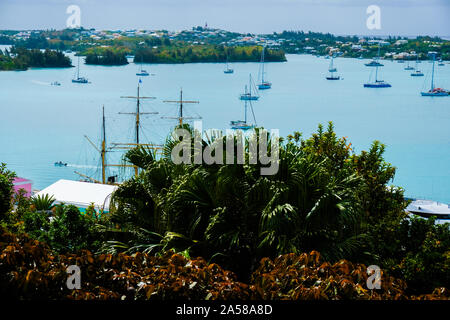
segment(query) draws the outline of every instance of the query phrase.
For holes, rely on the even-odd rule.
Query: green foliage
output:
[[[260,60],[262,47],[260,46],[232,47],[227,47],[216,45],[183,45],[175,46],[173,45],[169,47],[145,48],[141,48],[136,51],[134,61],[136,63],[146,62],[147,63],[180,63],[203,62],[226,62],[228,58],[228,62],[256,62]],[[270,62],[274,62],[287,61],[283,51],[277,50],[265,49],[265,61]]]
[[[237,281],[235,274],[214,263],[209,263],[201,258],[190,258],[188,253],[178,254],[168,251],[156,256],[138,252],[130,256],[122,253],[114,254],[93,254],[86,249],[77,253],[61,254],[57,255],[45,244],[22,235],[11,234],[0,228],[0,298],[23,300],[96,300],[230,300],[304,300],[331,299],[335,300],[348,299],[373,300],[386,299],[449,299],[449,292],[444,288],[436,288],[431,295],[409,296],[404,292],[405,282],[383,273],[380,290],[369,290],[364,286],[368,276],[364,265],[356,264],[343,260],[333,264],[322,260],[317,252],[281,255],[273,261],[267,258],[262,259],[248,284]],[[82,289],[69,290],[66,285],[68,275],[66,269],[70,265],[76,265],[81,269]]]
[[[89,248],[92,250],[96,250],[100,245],[101,238],[99,233],[96,230],[97,219],[91,216],[81,214],[79,209],[72,205],[66,206],[58,207],[53,217],[49,227],[47,236],[49,245],[57,252],[75,252],[79,250]]]
[[[15,173],[10,171],[6,168],[6,164],[2,163],[0,165],[0,221],[5,220],[11,208],[13,191],[13,180],[15,176]]]
[[[32,205],[34,206],[36,210],[41,211],[47,211],[51,210],[54,206],[55,199],[54,197],[49,195],[50,194],[46,194],[44,195],[38,195],[32,198],[31,201]]]
[[[28,211],[23,214],[22,218],[23,222],[23,231],[28,234],[29,234],[31,238],[41,241],[48,242],[49,240],[48,235],[51,225],[50,219],[50,215],[45,211]]]
[[[47,49],[43,52],[38,49],[28,49],[21,47],[12,47],[10,52],[14,55],[0,55],[0,70],[25,70],[30,67],[45,68],[55,68],[72,67],[70,58],[66,56],[60,51],[58,51]]]
[[[96,52],[89,52],[86,57],[85,62],[86,64],[101,65],[124,65],[129,64],[124,52],[120,50],[106,49],[108,50],[103,50],[99,54],[96,50]]]
[[[386,218],[375,224],[369,230],[369,242],[367,242],[368,250],[374,253],[375,256],[379,257],[380,267],[391,270],[394,275],[406,280],[409,285],[409,290],[413,293],[421,292],[438,287],[450,287],[450,231],[449,224],[436,225],[434,219],[426,219],[410,215],[406,218],[391,219]]]
[[[368,153],[354,154],[346,138],[337,138],[331,122],[326,132],[320,125],[318,132],[309,139],[302,141],[300,132],[288,137],[288,141],[280,147],[279,171],[274,176],[261,176],[259,172],[261,165],[174,165],[170,159],[170,152],[175,143],[169,139],[166,144],[165,156],[158,161],[139,150],[130,151],[128,157],[130,162],[143,168],[140,175],[122,184],[113,197],[118,210],[111,215],[110,228],[114,227],[116,240],[120,241],[124,251],[145,243],[145,234],[138,230],[145,229],[163,236],[148,238],[148,244],[153,251],[161,250],[162,246],[156,246],[166,234],[172,232],[185,236],[184,241],[174,242],[172,248],[179,252],[186,250],[192,255],[200,255],[208,259],[213,259],[236,272],[241,277],[247,277],[260,258],[282,254],[318,250],[331,262],[344,258],[361,258],[366,255],[364,244],[367,240],[367,227],[370,215],[399,213],[404,207],[403,195],[387,188],[386,184],[396,171],[382,159],[384,148],[376,142]],[[212,139],[202,142],[202,150],[212,143]],[[372,192],[370,197],[365,193],[369,188]],[[248,151],[248,139],[245,144]]]
[[[170,153],[178,141],[170,135],[159,158],[149,148],[139,147],[127,152],[124,160],[141,169],[139,175],[121,184],[113,196],[110,213],[98,215],[92,205],[83,215],[73,206],[56,205],[51,214],[39,209],[51,207],[51,199],[39,199],[44,203],[31,205],[26,199],[16,198],[17,208],[8,221],[11,231],[28,233],[32,238],[44,241],[56,252],[63,253],[86,249],[110,254],[143,252],[147,254],[158,255],[170,250],[186,257],[200,256],[235,272],[240,279],[248,281],[262,258],[274,258],[280,255],[319,251],[326,261],[334,263],[342,259],[368,264],[376,264],[389,273],[407,282],[408,288],[404,290],[409,294],[429,292],[438,287],[449,287],[450,232],[448,226],[435,226],[434,221],[411,218],[404,211],[406,205],[401,188],[387,186],[395,174],[395,167],[383,160],[385,146],[375,140],[369,150],[355,154],[347,138],[338,138],[331,122],[325,131],[322,125],[309,139],[302,139],[301,133],[295,132],[279,145],[279,168],[275,175],[265,176],[260,175],[261,164],[249,164],[250,137],[244,140],[246,160],[244,165],[173,164]],[[191,144],[191,157],[225,137],[215,135],[198,145]],[[365,296],[364,291],[355,284],[348,287],[349,292],[334,293],[335,297]],[[291,296],[304,297],[304,292],[293,290]],[[309,297],[320,297],[322,293],[311,291]],[[257,128],[255,140],[261,139],[262,131]],[[3,165],[1,172],[8,177],[8,172]],[[326,297],[334,296],[323,287]],[[196,134],[189,126],[185,126],[191,133]],[[269,153],[273,146],[269,144]]]

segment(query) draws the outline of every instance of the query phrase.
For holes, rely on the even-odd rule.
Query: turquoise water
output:
[[[337,58],[335,64],[343,81],[325,81],[329,60],[307,55],[287,55],[288,62],[267,64],[267,77],[273,84],[272,89],[261,92],[261,99],[253,104],[258,124],[270,129],[279,129],[282,136],[300,130],[306,138],[317,129],[317,125],[332,120],[339,135],[348,137],[357,152],[368,149],[375,138],[387,145],[386,159],[398,168],[394,183],[405,188],[408,196],[425,198],[450,203],[450,97],[433,98],[420,96],[420,91],[428,89],[432,64],[425,62],[419,65],[426,77],[409,77],[410,72],[402,69],[407,65],[386,61],[378,77],[392,83],[392,88],[378,89],[362,88],[374,68],[364,67],[365,60]],[[80,73],[93,83],[87,85],[70,83],[76,69],[34,69],[24,72],[0,72],[0,161],[4,162],[20,176],[33,180],[35,189],[42,189],[61,178],[79,179],[74,170],[90,174],[98,173],[98,154],[83,136],[87,134],[94,143],[99,144],[102,105],[105,105],[108,137],[109,142],[128,142],[134,139],[133,116],[117,114],[120,112],[134,112],[135,104],[131,99],[121,99],[120,95],[136,95],[138,66],[132,63],[126,66],[112,67],[82,65]],[[176,116],[176,105],[166,104],[163,100],[178,99],[181,86],[186,100],[200,100],[200,105],[187,105],[187,116],[203,116],[203,129],[227,129],[229,121],[243,118],[243,103],[237,99],[248,80],[249,73],[257,77],[258,63],[233,63],[234,74],[223,74],[224,64],[145,65],[144,69],[155,75],[142,78],[142,94],[158,98],[143,104],[144,111],[156,111],[161,114],[143,116],[143,140],[161,143],[176,120],[161,119],[161,116]],[[450,89],[450,64],[437,68],[436,83],[442,87]],[[68,167],[55,167],[53,163],[60,160],[67,163]],[[119,161],[119,154],[113,154],[111,162]],[[61,86],[50,86],[52,81],[60,81]]]

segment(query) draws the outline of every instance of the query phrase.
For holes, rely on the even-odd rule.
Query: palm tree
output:
[[[54,207],[55,199],[54,197],[49,195],[50,194],[46,194],[44,195],[40,195],[34,196],[31,200],[32,205],[34,206],[37,211],[49,211]]]
[[[239,165],[173,164],[169,155],[176,142],[171,137],[167,140],[163,158],[158,160],[142,150],[131,150],[127,156],[129,161],[143,169],[139,176],[124,183],[114,195],[114,200],[118,205],[118,210],[112,215],[112,220],[120,225],[122,231],[126,233],[127,248],[174,249],[178,251],[188,250],[192,255],[199,255],[215,261],[245,277],[262,257],[294,252],[317,250],[327,259],[334,260],[357,254],[365,237],[363,225],[366,217],[361,192],[366,186],[365,176],[356,170],[357,156],[351,154],[351,149],[345,138],[338,139],[335,134],[331,123],[326,131],[320,126],[317,134],[306,140],[301,140],[298,133],[280,146],[279,170],[274,176],[260,176],[260,165]],[[227,138],[218,136],[202,142],[202,151],[216,139]],[[369,170],[384,172],[383,161]],[[256,130],[256,139],[260,138],[261,131]],[[245,145],[248,152],[249,142],[246,138]],[[198,151],[192,144],[192,154]]]

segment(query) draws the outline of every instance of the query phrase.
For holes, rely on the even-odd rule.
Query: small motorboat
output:
[[[54,82],[52,82],[51,85],[55,86],[59,86],[62,84],[57,81]]]
[[[450,219],[450,206],[446,204],[440,203],[435,201],[427,200],[415,199],[406,207],[405,211],[421,216],[426,217],[434,216],[440,219]]]
[[[54,165],[57,166],[61,166],[59,167],[66,166],[67,166],[67,163],[64,163],[61,161],[57,162],[55,162]]]
[[[384,65],[375,60],[373,60],[370,62],[365,64],[365,66],[371,67],[384,66]]]
[[[248,130],[256,127],[254,126],[256,125],[249,124],[245,121],[239,120],[235,120],[237,121],[230,121],[230,125],[232,129],[239,130],[244,130],[242,131]]]
[[[137,73],[135,74],[138,76],[149,76],[149,74],[146,70],[142,69]]]

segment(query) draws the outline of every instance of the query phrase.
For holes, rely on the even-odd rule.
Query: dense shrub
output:
[[[322,260],[318,252],[313,251],[309,254],[304,253],[300,255],[290,254],[279,256],[273,261],[268,258],[262,260],[260,266],[251,277],[254,288],[261,298],[271,300],[275,299],[304,300],[329,299],[335,300],[348,299],[377,299],[406,299],[404,292],[406,285],[404,281],[382,274],[381,283],[381,289],[369,290],[366,285],[368,275],[366,266],[362,264],[354,264],[346,260],[341,260],[333,264]]]
[[[118,51],[109,50],[105,50],[100,54],[95,53],[91,53],[87,54],[85,61],[86,64],[101,65],[124,65],[128,64],[128,61],[126,57],[124,52]]]
[[[256,62],[260,60],[261,56],[262,47],[258,46],[240,47],[241,46],[231,47],[227,47],[216,45],[192,45],[188,46],[175,46],[155,48],[151,48],[147,47],[137,50],[135,55],[134,62],[139,63],[145,62],[148,63],[180,63],[203,62],[226,62],[228,58],[228,62]],[[286,61],[285,53],[280,50],[265,49],[265,61],[270,61],[275,62]]]
[[[0,296],[18,299],[172,299],[247,299],[251,296],[247,285],[235,281],[235,276],[232,272],[226,271],[216,264],[208,264],[201,258],[189,260],[181,255],[170,252],[158,257],[137,253],[131,256],[120,253],[116,255],[107,254],[95,255],[86,250],[81,250],[78,254],[54,255],[47,245],[22,235],[18,236],[1,230],[0,239]],[[70,265],[77,265],[81,268],[82,289],[70,291],[66,286],[67,275],[66,268]]]
[[[448,224],[439,225],[435,223],[435,219],[427,219],[416,217],[411,215],[398,221],[385,219],[373,225],[367,244],[368,248],[374,255],[379,262],[381,267],[391,270],[392,274],[407,281],[409,286],[409,292],[414,293],[428,291],[438,286],[450,287],[450,229]]]
[[[90,251],[82,250],[76,254],[54,255],[47,245],[23,235],[15,235],[0,229],[0,297],[12,299],[93,299],[140,300],[155,299],[159,300],[176,299],[214,300],[283,299],[414,299],[449,299],[448,291],[444,288],[436,289],[431,295],[409,296],[404,294],[405,282],[383,274],[381,290],[368,290],[365,286],[367,275],[365,266],[343,260],[333,264],[321,260],[317,252],[283,255],[274,260],[263,259],[259,267],[252,276],[252,283],[249,285],[236,281],[236,277],[232,272],[224,270],[217,264],[210,264],[201,258],[191,259],[169,251],[159,256],[152,256],[139,252],[130,256],[122,253],[114,255],[108,254],[93,255]],[[66,285],[68,275],[65,271],[69,265],[77,265],[81,270],[81,289],[69,290]]]
[[[13,179],[15,176],[15,174],[7,169],[5,164],[1,162],[0,167],[0,221],[4,220],[11,207],[12,201],[11,201],[13,193]]]

